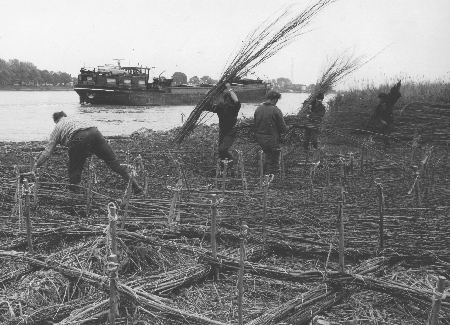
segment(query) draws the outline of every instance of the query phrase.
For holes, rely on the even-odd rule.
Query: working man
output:
[[[377,106],[373,115],[369,121],[369,124],[374,123],[381,122],[381,132],[383,135],[383,141],[386,146],[390,144],[390,134],[393,129],[394,125],[394,118],[393,113],[395,104],[401,96],[400,89],[401,85],[401,81],[397,81],[399,82],[391,88],[388,94],[384,93],[380,93],[377,97],[381,100]]]
[[[320,130],[323,118],[325,115],[326,111],[325,107],[322,103],[324,97],[324,93],[318,93],[313,101],[308,108],[308,125],[305,129],[304,136],[305,137],[303,145],[304,149],[308,151],[310,144],[316,149],[318,148],[318,139],[320,134]]]
[[[226,89],[222,99],[219,103],[215,104],[208,108],[206,110],[217,114],[219,119],[219,132],[218,151],[220,160],[229,159],[228,170],[232,172],[233,162],[233,157],[229,150],[236,138],[237,134],[237,128],[235,128],[239,111],[240,111],[241,105],[236,94],[231,87],[231,83],[226,83]],[[223,164],[221,162],[221,168],[223,168]]]
[[[121,165],[117,160],[115,153],[98,129],[92,123],[73,117],[69,117],[62,111],[53,113],[53,119],[56,124],[48,143],[33,167],[33,172],[47,161],[51,156],[57,144],[67,146],[69,159],[68,165],[69,183],[70,183],[69,190],[75,192],[79,192],[79,187],[82,171],[87,158],[94,154],[105,162],[113,171],[117,173],[128,183],[130,176],[126,167]],[[134,194],[142,193],[142,189],[133,177],[132,184]]]
[[[276,105],[278,101],[281,97],[280,93],[274,90],[270,90],[266,95],[267,101],[256,108],[254,115],[254,119],[256,130],[257,141],[264,153],[266,158],[263,167],[263,171],[265,175],[272,174],[276,174],[278,171],[278,166],[281,149],[280,144],[281,134],[287,132],[288,128],[285,123],[283,115],[280,109]]]

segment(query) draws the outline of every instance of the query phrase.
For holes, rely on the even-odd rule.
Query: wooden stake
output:
[[[225,193],[226,181],[228,165],[229,161],[228,159],[223,159],[222,162],[224,166],[223,172],[223,176],[222,193],[222,198],[226,197],[225,196]]]
[[[364,152],[365,150],[364,143],[361,148],[360,165],[360,170],[361,174],[363,173],[364,169],[364,156],[365,152]]]
[[[178,200],[179,194],[182,187],[182,179],[180,178],[177,183],[175,187],[176,188],[172,188],[174,195],[172,200],[168,217],[168,222],[169,228],[172,232],[174,228],[174,226],[173,228],[174,220],[176,217],[176,207]]]
[[[281,179],[284,180],[285,178],[285,169],[284,160],[283,151],[284,150],[280,149],[280,160],[279,158],[280,173]]]
[[[437,325],[438,323],[439,318],[439,314],[441,307],[442,298],[440,297],[437,298],[435,297],[432,298],[433,301],[431,315],[428,325]],[[437,293],[442,294],[444,291],[446,278],[442,276],[439,276],[438,279],[437,289]]]
[[[343,215],[344,193],[344,189],[341,185],[339,188],[339,192],[340,200],[338,206],[338,210],[339,232],[339,266],[340,272],[344,272],[344,230]]]
[[[92,172],[91,167],[92,169],[91,163],[91,159],[88,159],[87,178],[87,182],[88,182],[87,186],[86,197],[86,217],[89,217],[91,205],[91,201],[92,185]]]
[[[26,222],[27,236],[28,250],[30,254],[33,254],[32,233],[31,225],[30,212],[30,192],[29,185],[27,179],[24,179],[23,186],[23,190],[25,194],[25,218]]]
[[[220,159],[221,158],[217,159],[216,165],[216,169],[215,184],[215,188],[217,191],[218,187],[218,178],[220,170]]]
[[[35,205],[37,205],[38,201],[38,197],[39,181],[39,171],[37,170],[35,174],[35,181],[34,185],[33,200]]]
[[[330,185],[330,179],[329,166],[328,159],[325,155],[325,162],[326,174],[327,186],[329,189]]]
[[[263,166],[263,151],[261,150],[259,151],[260,157],[259,156],[260,160],[260,188],[262,188],[263,180],[264,171]]]
[[[381,250],[384,248],[384,228],[383,230],[384,224],[384,213],[383,200],[384,202],[383,194],[383,190],[381,184],[382,183],[376,183],[377,187],[379,206],[378,205],[379,213],[379,246]]]
[[[109,212],[109,220],[110,236],[111,240],[110,245],[110,254],[108,257],[108,273],[110,281],[110,289],[109,293],[110,299],[109,322],[111,325],[115,325],[117,308],[117,296],[116,292],[117,290],[116,286],[118,263],[117,248],[116,227],[117,217],[116,212],[116,208],[115,204],[111,202],[108,206]]]
[[[248,230],[248,227],[245,221],[242,221],[240,235],[240,255],[239,274],[238,287],[239,291],[238,302],[238,324],[243,325],[243,301],[244,291],[243,284],[244,270],[246,254],[245,249],[245,243]]]
[[[267,197],[269,182],[269,175],[264,175],[263,190],[264,195],[263,200],[263,212],[262,229],[262,233],[264,242],[265,244],[266,238],[266,228],[267,208]]]
[[[125,204],[124,213],[122,221],[121,228],[123,229],[125,228],[126,220],[128,216],[129,201],[130,199],[132,188],[132,183],[134,176],[132,172],[130,174],[130,169],[128,166],[128,172],[130,175],[130,179],[126,190],[125,199]]]
[[[217,258],[217,254],[216,237],[215,239],[216,232],[217,206],[218,202],[216,194],[211,194],[212,198],[211,209],[211,244],[212,256],[215,261]],[[219,279],[219,270],[217,266],[213,265],[212,269],[214,280],[214,281],[218,281]]]
[[[353,175],[354,175],[354,162],[353,153],[350,153],[350,174]]]

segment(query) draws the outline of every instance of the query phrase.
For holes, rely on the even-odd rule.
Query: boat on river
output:
[[[80,104],[86,104],[139,106],[182,105],[193,105],[197,104],[213,85],[209,84],[191,85],[173,85],[173,79],[169,79],[162,76],[155,78],[150,82],[150,72],[151,68],[142,67],[120,67],[120,61],[118,66],[108,65],[100,66],[96,69],[86,68],[81,68],[77,83],[74,88],[80,98]],[[237,78],[232,84],[233,89],[242,103],[258,103],[264,101],[266,93],[270,88],[270,85],[258,79],[243,79]]]

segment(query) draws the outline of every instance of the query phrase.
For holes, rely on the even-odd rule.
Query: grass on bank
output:
[[[369,82],[364,86],[359,87],[355,86],[345,91],[339,91],[337,95],[327,103],[332,107],[336,105],[352,105],[356,104],[364,106],[375,106],[379,103],[378,94],[383,92],[387,93],[394,84],[401,80],[402,84],[400,91],[402,96],[395,106],[402,107],[410,103],[415,102],[440,103],[450,103],[450,80],[438,79],[433,81],[427,80],[414,80],[410,77],[400,77],[389,80],[378,86],[375,85],[374,82]]]

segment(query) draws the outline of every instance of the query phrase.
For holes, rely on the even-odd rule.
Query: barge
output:
[[[120,61],[118,66],[107,65],[98,67],[97,69],[81,68],[77,83],[74,88],[79,96],[81,104],[139,106],[155,106],[192,105],[196,105],[209,90],[214,85],[202,84],[193,86],[189,85],[172,85],[173,79],[168,79],[164,77],[153,78],[152,82],[149,81],[151,68],[141,67],[120,67]],[[270,85],[258,79],[236,79],[232,84],[233,89],[242,103],[258,103],[264,101],[266,93],[270,88]]]

